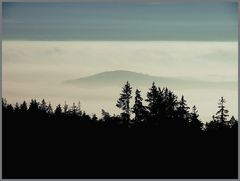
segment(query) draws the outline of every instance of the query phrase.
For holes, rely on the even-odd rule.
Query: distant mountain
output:
[[[112,71],[104,72],[89,76],[80,78],[78,79],[70,80],[63,82],[66,84],[70,84],[78,86],[86,87],[91,86],[121,86],[121,87],[128,81],[129,81],[131,85],[142,86],[146,86],[150,87],[153,81],[154,82],[155,82],[157,86],[163,87],[176,88],[205,88],[209,87],[216,88],[226,88],[228,89],[237,88],[237,82],[213,82],[194,80],[187,80],[168,77],[151,76],[151,75],[144,74],[130,71],[118,70],[116,71]]]

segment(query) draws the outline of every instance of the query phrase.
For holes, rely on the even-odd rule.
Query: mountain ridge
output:
[[[134,85],[143,86],[148,86],[155,82],[157,86],[164,87],[169,87],[167,86],[176,87],[190,87],[188,88],[195,87],[208,86],[221,88],[219,87],[227,87],[232,88],[236,86],[237,86],[237,82],[231,81],[233,82],[218,82],[208,81],[194,80],[178,78],[169,77],[155,76],[147,74],[130,71],[124,70],[115,70],[113,71],[106,71],[95,74],[88,76],[83,77],[76,79],[68,80],[63,83],[68,84],[70,84],[80,86],[121,86],[127,82],[127,81]]]

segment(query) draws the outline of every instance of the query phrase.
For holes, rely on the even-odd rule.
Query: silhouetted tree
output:
[[[228,119],[226,118],[230,115],[227,114],[229,111],[225,109],[225,105],[224,104],[226,101],[222,96],[220,100],[219,99],[218,107],[219,109],[216,114],[216,118],[219,123],[223,123]]]
[[[47,107],[47,111],[46,109],[47,114],[52,115],[53,114],[53,110],[50,102]]]
[[[92,122],[97,122],[98,118],[96,114],[93,114],[92,117]]]
[[[146,116],[147,110],[146,112],[146,107],[142,104],[143,98],[142,98],[140,93],[142,92],[137,89],[135,93],[135,102],[133,106],[132,111],[135,115],[135,119],[137,122],[142,121],[143,121]]]
[[[28,109],[26,101],[22,101],[24,102],[20,105],[20,111],[22,112],[26,112]]]
[[[230,128],[237,127],[237,121],[233,115],[228,122],[228,125]]]
[[[158,90],[156,86],[155,85],[155,81],[154,83],[153,81],[152,86],[147,93],[147,97],[146,102],[148,102],[148,106],[147,107],[151,115],[151,116],[155,116],[157,113],[157,108],[158,94]]]
[[[7,102],[6,98],[2,98],[2,108],[5,109],[7,108]]]
[[[58,116],[62,114],[62,109],[60,104],[59,103],[54,112],[56,116]]]
[[[197,109],[195,105],[194,105],[192,109],[192,112],[190,113],[191,115],[190,120],[190,124],[189,122],[190,127],[193,131],[198,130],[202,130],[203,126],[203,123],[197,118],[199,117]]]
[[[190,109],[187,105],[183,95],[182,95],[181,99],[178,103],[177,110],[177,121],[179,125],[179,127],[184,128],[186,128],[186,125],[188,125],[190,115],[188,110]]]
[[[66,103],[66,101],[65,101],[63,109],[64,114],[68,114],[68,105]]]
[[[105,121],[109,120],[111,117],[111,115],[103,109],[102,110],[102,120]]]
[[[128,81],[127,82],[124,87],[123,86],[122,93],[121,92],[120,97],[117,102],[116,106],[121,109],[123,110],[122,117],[127,120],[130,120],[130,99],[132,98],[131,93],[132,89]]]
[[[82,113],[80,109],[80,102],[79,102],[77,107],[75,103],[74,102],[70,110],[69,109],[69,113],[76,116],[80,116]]]
[[[79,115],[80,117],[82,115],[81,106],[80,100],[78,103],[77,112]]]
[[[32,113],[37,113],[39,110],[39,104],[36,99],[32,99],[30,103],[28,111]]]
[[[46,112],[48,107],[44,99],[43,99],[39,107],[41,111],[45,113]]]
[[[71,114],[76,115],[77,115],[77,110],[78,110],[76,105],[75,104],[74,102],[70,110]]]
[[[178,106],[179,104],[178,108],[178,112],[182,118],[183,117],[185,119],[187,119],[189,115],[189,111],[187,110],[191,109],[187,106],[186,101],[184,98],[184,97],[182,94],[181,101],[180,99]]]
[[[165,107],[166,113],[166,117],[171,120],[174,118],[174,115],[176,111],[178,103],[177,98],[177,96],[172,93],[174,92],[170,91],[167,91],[166,89],[165,94],[165,103],[166,109]]]
[[[18,103],[16,103],[15,106],[14,110],[17,114],[18,113],[20,112],[20,108]]]
[[[7,109],[8,112],[13,112],[14,110],[13,106],[10,104],[8,104],[6,109]]]
[[[205,126],[205,130],[207,131],[218,130],[219,128],[219,123],[216,119],[214,115],[212,116],[212,120],[206,123]]]

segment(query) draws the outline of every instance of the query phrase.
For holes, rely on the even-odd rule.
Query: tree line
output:
[[[132,88],[129,82],[127,82],[123,87],[116,105],[123,112],[119,115],[110,115],[109,113],[102,109],[102,117],[98,118],[95,114],[91,116],[82,111],[81,108],[80,102],[76,105],[75,103],[71,106],[65,103],[62,107],[59,103],[54,110],[50,102],[49,104],[43,99],[40,103],[36,99],[32,99],[28,107],[26,100],[22,104],[16,103],[15,106],[8,104],[6,99],[2,98],[2,104],[3,114],[11,115],[11,116],[15,115],[24,119],[41,119],[41,121],[52,120],[65,121],[70,120],[79,121],[80,126],[112,128],[110,127],[121,128],[168,128],[182,130],[187,129],[195,132],[204,131],[210,131],[224,129],[237,129],[238,122],[233,116],[228,120],[229,112],[224,105],[226,101],[222,96],[219,100],[218,105],[218,110],[215,115],[212,116],[212,120],[204,124],[203,122],[199,120],[199,116],[198,111],[195,105],[190,110],[183,95],[181,97],[179,101],[178,98],[172,91],[167,88],[161,88],[156,86],[154,82],[153,82],[151,87],[147,93],[145,101],[146,101],[147,105],[143,105],[143,99],[141,95],[141,91],[137,89],[135,92],[134,103],[132,107],[130,107],[130,102],[133,97],[132,94]]]
[[[95,114],[89,115],[81,109],[80,103],[68,105],[65,101],[64,105],[57,105],[54,109],[51,103],[47,103],[44,99],[40,102],[33,98],[29,104],[25,101],[14,105],[8,104],[6,99],[2,99],[3,120],[2,124],[3,140],[3,178],[44,178],[138,178],[185,178],[210,178],[221,179],[237,178],[238,172],[238,122],[233,116],[229,118],[229,113],[225,105],[226,100],[221,96],[218,103],[218,110],[209,122],[204,123],[200,120],[196,105],[190,109],[183,95],[179,99],[169,88],[158,88],[154,82],[147,92],[145,102],[138,88],[133,96],[131,84],[127,82],[122,88],[120,95],[115,104],[122,112],[118,115],[113,115],[102,109],[102,115],[99,119]]]

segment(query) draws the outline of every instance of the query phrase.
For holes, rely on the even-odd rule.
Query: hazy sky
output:
[[[181,40],[186,41],[190,40],[213,41],[237,41],[237,3],[149,3],[144,3],[3,3],[3,30],[5,39],[42,40],[174,40],[172,41]]]
[[[212,81],[237,81],[238,52],[237,33],[237,3],[117,3],[3,3],[3,30],[4,34],[3,49],[3,95],[12,103],[26,99],[28,102],[32,98],[45,98],[54,105],[59,103],[63,104],[65,100],[69,103],[80,100],[83,108],[88,113],[95,113],[100,114],[102,108],[112,113],[119,113],[115,104],[121,88],[103,88],[99,90],[87,90],[83,87],[73,87],[60,84],[66,80],[78,78],[106,71],[121,70],[127,70],[159,76]],[[192,88],[188,89],[184,87],[173,91],[180,96],[184,94],[190,106],[196,105],[202,120],[207,122],[217,111],[217,101],[223,95],[227,100],[227,107],[232,115],[237,116],[237,89],[226,88],[222,90],[203,88],[201,90]],[[143,98],[146,94],[147,87],[137,87],[142,90]]]

